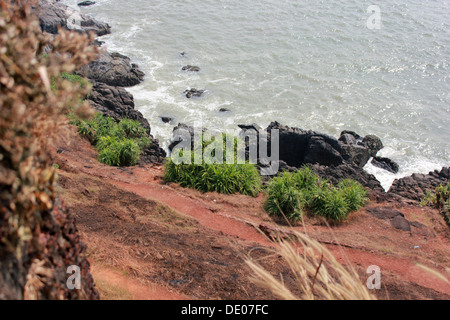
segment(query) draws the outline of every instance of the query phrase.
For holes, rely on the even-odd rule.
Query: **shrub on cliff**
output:
[[[441,185],[436,188],[433,192],[427,191],[422,200],[420,205],[430,205],[439,210],[442,214],[446,223],[450,226],[450,182],[446,185]]]
[[[98,158],[100,162],[113,166],[120,166],[135,165],[138,161],[143,149],[148,146],[151,142],[144,127],[137,121],[126,119],[122,119],[117,124],[114,119],[97,113],[92,119],[84,120],[72,115],[70,115],[70,123],[76,125],[80,134],[88,138],[91,143],[95,146],[99,153]]]
[[[48,155],[49,145],[66,132],[66,116],[69,106],[79,115],[87,114],[90,106],[80,101],[87,93],[86,88],[75,86],[68,80],[59,76],[63,73],[72,73],[75,69],[94,59],[98,49],[89,45],[94,38],[62,30],[52,39],[41,32],[38,20],[31,13],[30,1],[0,1],[0,210],[0,299],[98,299],[89,270],[89,264],[85,257],[86,249],[80,240],[73,218],[58,198],[55,188],[56,172]],[[66,284],[68,278],[67,269],[71,265],[79,266],[81,276],[81,289],[70,291]],[[51,79],[55,79],[55,90],[52,90]]]
[[[328,181],[324,180],[315,174],[307,167],[293,172],[286,172],[272,179],[269,183],[266,190],[267,196],[264,205],[265,210],[271,215],[280,216],[284,216],[291,221],[295,221],[301,218],[303,214],[308,212],[320,215],[334,221],[341,221],[345,219],[351,211],[356,211],[367,202],[367,192],[360,184],[352,180],[343,180],[336,186],[331,185]]]
[[[211,192],[213,191],[226,194],[240,193],[245,195],[256,196],[261,189],[261,178],[255,165],[247,163],[238,164],[236,148],[238,138],[234,138],[234,152],[233,150],[234,161],[226,161],[226,142],[227,136],[222,134],[223,150],[223,163],[208,163],[203,156],[206,148],[215,142],[219,141],[204,135],[202,139],[202,145],[201,150],[191,152],[191,163],[176,163],[170,158],[166,159],[165,170],[164,180],[170,182],[177,182],[183,187],[187,187],[194,188],[203,192]],[[202,159],[200,164],[195,164],[195,153],[198,152],[198,156]]]

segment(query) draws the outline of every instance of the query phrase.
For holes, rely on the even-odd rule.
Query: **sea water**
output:
[[[145,82],[128,89],[134,95],[136,107],[150,122],[153,135],[167,148],[174,126],[179,123],[201,123],[208,128],[235,130],[237,124],[257,123],[264,128],[272,121],[339,137],[341,130],[352,130],[361,135],[374,134],[381,138],[385,147],[379,152],[380,156],[389,157],[401,166],[397,175],[376,168],[369,163],[364,169],[376,175],[386,189],[397,178],[416,172],[424,173],[450,165],[449,149],[450,133],[450,0],[343,1],[231,0],[176,1],[166,0],[96,0],[96,5],[80,8],[82,12],[112,25],[112,34],[102,37],[106,49],[127,55],[146,73]],[[202,98],[187,98],[183,93],[188,88],[206,89]],[[181,72],[184,65],[200,66],[200,72]],[[173,123],[162,123],[160,116],[174,117]],[[75,6],[78,1],[62,1]],[[218,112],[224,107],[230,112]]]

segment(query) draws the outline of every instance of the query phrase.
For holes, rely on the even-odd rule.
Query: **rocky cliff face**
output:
[[[34,13],[38,16],[41,29],[45,32],[57,35],[59,26],[61,28],[82,32],[93,32],[98,36],[102,36],[111,32],[111,27],[107,24],[81,14],[76,10],[65,5],[51,0],[41,0],[36,7],[33,8]]]

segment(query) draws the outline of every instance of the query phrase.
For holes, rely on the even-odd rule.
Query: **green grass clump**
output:
[[[202,164],[194,164],[194,155],[197,151],[202,153],[212,143],[221,141],[203,136],[201,149],[191,153],[191,163],[176,163],[170,158],[167,159],[165,165],[165,172],[164,179],[168,182],[177,182],[183,187],[193,188],[203,192],[211,192],[213,191],[226,194],[240,193],[245,195],[256,196],[261,190],[261,178],[256,166],[247,162],[242,164],[237,164],[237,154],[236,152],[237,138],[234,138],[234,159],[233,163],[226,163],[226,135],[222,135],[223,141],[223,163],[206,163],[202,156]],[[213,151],[212,155],[215,155]]]
[[[99,152],[98,156],[98,160],[103,163],[113,166],[122,166],[135,165],[139,159],[142,150],[150,144],[150,140],[146,133],[146,131],[139,122],[128,119],[121,119],[118,124],[113,118],[97,114],[89,120],[82,120],[73,115],[69,116],[70,122],[78,127],[78,132],[89,139]]]
[[[62,79],[68,80],[69,81],[73,84],[77,84],[80,88],[84,89],[91,85],[90,81],[88,79],[78,75],[65,72],[62,72],[59,77]],[[57,90],[58,85],[57,82],[57,77],[51,79],[51,87],[53,91]]]
[[[443,216],[446,223],[450,226],[450,183],[447,183],[447,185],[441,185],[436,188],[434,192],[427,191],[421,201],[421,205],[429,205],[437,209],[439,209]]]
[[[338,222],[346,219],[349,213],[357,210],[364,205],[367,200],[367,191],[358,182],[348,179],[342,181],[335,187],[327,181],[314,174],[310,168],[306,167],[294,172],[286,172],[272,179],[267,187],[267,197],[264,204],[264,208],[269,214],[277,216],[284,216],[290,220],[295,221],[301,218],[306,212],[319,215]]]

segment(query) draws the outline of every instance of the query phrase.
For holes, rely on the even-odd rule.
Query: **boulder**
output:
[[[200,89],[190,88],[192,89],[186,89],[184,92],[187,98],[196,97],[201,97],[205,91]]]
[[[109,53],[106,51],[101,51],[100,56],[95,60],[77,70],[77,74],[78,74],[96,82],[101,82],[111,86],[118,86],[127,87],[136,85],[143,81],[144,74],[136,64],[130,64],[130,58],[118,53]]]
[[[188,66],[183,66],[181,70],[183,71],[187,71],[196,72],[200,71],[200,68],[198,66],[186,65]]]
[[[89,17],[70,7],[60,3],[49,0],[41,0],[37,6],[33,7],[33,11],[39,19],[41,30],[53,34],[58,34],[58,27],[81,32],[93,32],[98,36],[102,36],[111,32],[111,27],[106,23],[101,22]]]
[[[340,136],[338,140],[342,150],[342,156],[345,161],[352,163],[360,167],[364,167],[371,157],[375,157],[378,151],[382,149],[383,147],[381,140],[377,137],[373,135],[368,135],[363,138],[354,132],[352,131],[342,131]]]
[[[173,121],[174,119],[173,117],[167,116],[162,116],[159,118],[163,121],[161,122],[168,123],[169,123]]]
[[[191,142],[191,149],[193,149],[194,145],[194,127],[181,123],[180,123],[173,129],[173,136],[171,142],[168,147],[169,151],[172,152],[176,145],[178,145],[183,139],[181,134],[177,134],[178,129],[184,133],[182,134],[186,133],[190,136]]]
[[[397,173],[399,170],[399,165],[394,161],[388,158],[380,157],[374,157],[371,162],[371,164],[375,166],[388,171],[392,173]]]
[[[88,6],[93,5],[97,2],[93,1],[84,1],[80,2],[76,5],[81,6]]]

